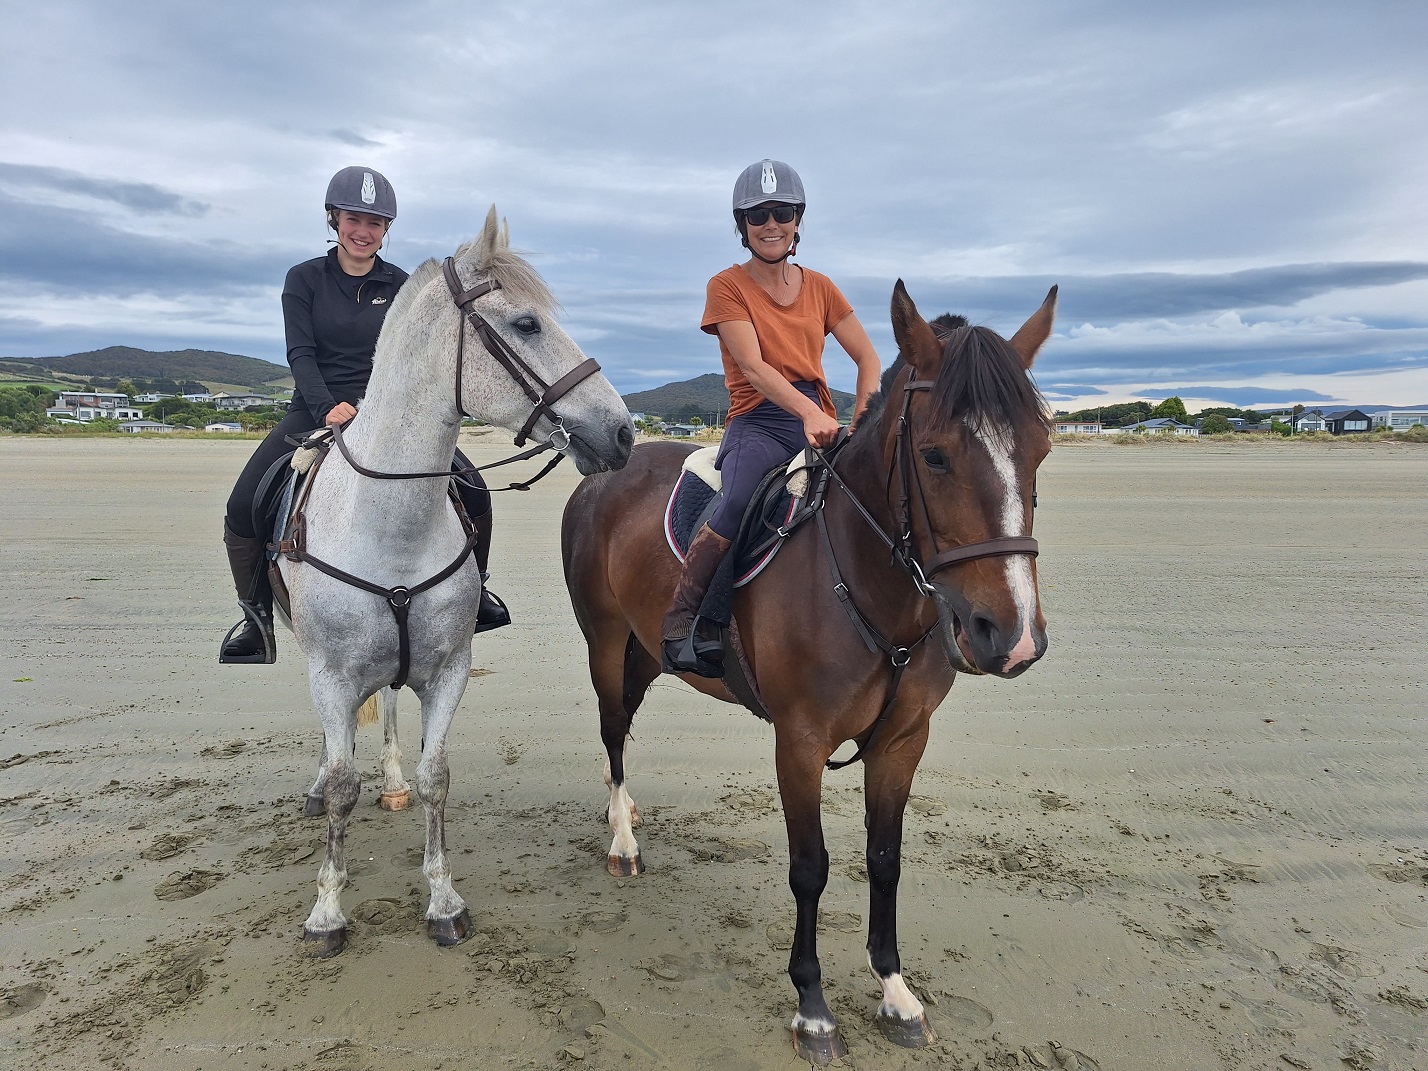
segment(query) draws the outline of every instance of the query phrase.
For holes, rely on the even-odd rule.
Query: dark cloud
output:
[[[1147,400],[1158,402],[1173,396],[1224,402],[1233,407],[1288,405],[1299,403],[1334,402],[1334,396],[1306,389],[1290,391],[1252,387],[1199,386],[1177,388],[1170,390],[1145,390],[1138,393]]]
[[[360,148],[379,148],[381,143],[365,137],[353,131],[344,129],[339,129],[328,132],[330,137],[345,144]]]
[[[209,205],[187,199],[176,193],[151,184],[119,181],[58,168],[6,162],[0,162],[0,183],[20,191],[22,201],[24,191],[52,191],[78,195],[100,201],[111,202],[125,209],[142,214],[159,214],[195,217],[209,212]]]

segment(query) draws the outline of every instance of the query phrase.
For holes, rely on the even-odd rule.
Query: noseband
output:
[[[555,427],[547,441],[557,450],[564,451],[569,445],[569,434],[551,405],[577,384],[600,370],[600,364],[590,357],[552,384],[548,384],[505,341],[475,309],[475,300],[500,287],[498,280],[487,279],[468,289],[463,289],[452,257],[447,257],[443,264],[443,274],[454,301],[491,356],[502,366],[535,406],[517,435],[514,443],[518,448],[524,445],[538,419],[544,415]],[[465,326],[458,335],[455,382],[457,410],[462,417],[471,417],[464,407],[462,397]]]

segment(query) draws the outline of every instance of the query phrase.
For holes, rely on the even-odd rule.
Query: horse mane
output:
[[[1014,348],[990,328],[970,325],[964,316],[946,313],[929,322],[932,330],[944,347],[943,359],[931,392],[937,418],[943,425],[959,418],[976,432],[993,434],[1010,429],[1029,414],[1044,427],[1049,428],[1050,418],[1045,402]],[[875,423],[883,416],[893,384],[908,362],[902,352],[882,374],[879,391],[870,399],[861,424]]]
[[[500,237],[482,259],[483,234],[462,244],[453,255],[463,280],[468,285],[474,281],[473,277],[487,277],[497,282],[511,304],[553,314],[559,313],[560,307],[544,280],[519,252],[512,250],[506,240],[503,226]],[[442,262],[432,257],[419,265],[399,291],[388,316],[403,314],[429,282],[442,276]]]

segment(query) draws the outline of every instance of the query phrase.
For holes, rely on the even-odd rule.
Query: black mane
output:
[[[1045,403],[1015,350],[990,328],[970,325],[964,316],[947,313],[929,323],[944,349],[940,370],[931,392],[935,410],[944,422],[960,419],[977,432],[1014,427],[1029,415],[1045,427],[1050,427]],[[870,401],[862,423],[874,422],[886,407],[892,384],[907,362],[900,352],[896,360],[882,373],[879,391]]]

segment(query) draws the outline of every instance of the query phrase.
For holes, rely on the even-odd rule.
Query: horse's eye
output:
[[[532,335],[540,331],[540,326],[535,317],[527,315],[518,318],[513,322],[513,326],[521,333],[527,335]]]
[[[922,458],[929,469],[935,472],[944,473],[949,472],[949,466],[946,458],[941,450],[934,448],[922,451]]]

